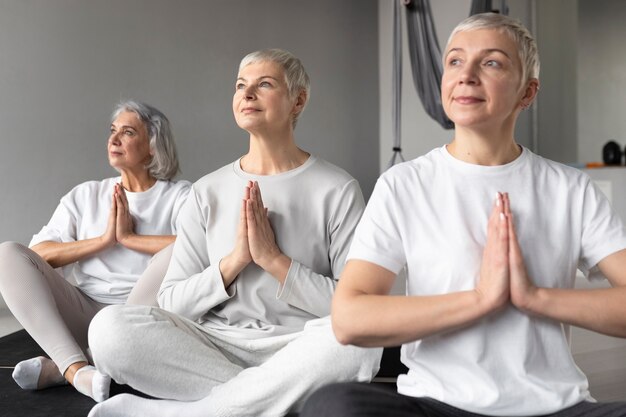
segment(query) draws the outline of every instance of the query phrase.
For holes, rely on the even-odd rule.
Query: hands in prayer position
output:
[[[220,269],[226,288],[234,281],[240,271],[252,262],[270,273],[283,283],[291,261],[287,256],[283,254],[276,243],[274,231],[269,220],[268,209],[264,206],[258,182],[249,181],[246,187],[242,203],[236,241],[233,251],[220,262]]]
[[[112,197],[112,202],[106,231],[102,236],[103,241],[105,242],[107,247],[112,246],[118,243],[124,246],[130,236],[134,236],[134,224],[125,192],[124,187],[120,184],[116,184],[114,190]]]
[[[522,310],[526,310],[537,289],[528,276],[516,233],[508,193],[498,193],[488,224],[487,240],[483,254],[479,281],[475,289],[481,296],[481,300],[488,310],[495,310],[510,302],[516,307]]]

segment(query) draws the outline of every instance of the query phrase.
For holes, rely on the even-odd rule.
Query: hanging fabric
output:
[[[388,168],[399,162],[403,162],[401,143],[402,76],[402,24],[401,17],[403,5],[406,13],[407,30],[412,74],[415,88],[428,115],[435,120],[445,129],[452,129],[454,124],[445,114],[441,101],[441,81],[443,70],[441,61],[441,52],[437,38],[429,0],[393,0],[393,51],[392,88],[393,92],[392,107],[393,139],[393,153],[388,165]],[[494,10],[492,0],[472,0],[470,15],[486,12],[495,12],[508,15],[507,0],[496,0],[499,4],[499,9]]]
[[[470,12],[470,16],[476,14],[484,13],[489,12],[494,12],[499,13],[504,15],[508,15],[508,8],[506,0],[499,0],[500,5],[498,9],[494,9],[492,0],[472,0]]]
[[[405,5],[408,40],[413,80],[422,103],[428,115],[436,121],[445,129],[452,129],[454,124],[445,114],[441,101],[441,82],[442,74],[441,53],[432,16],[429,0],[402,0]]]

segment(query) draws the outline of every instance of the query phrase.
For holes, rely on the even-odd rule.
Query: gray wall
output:
[[[61,0],[0,0],[0,180],[0,241],[13,240],[25,243],[47,222],[60,197],[79,182],[116,175],[107,162],[105,149],[111,109],[121,98],[135,98],[155,105],[171,118],[183,168],[181,178],[193,180],[233,160],[247,150],[247,135],[234,124],[231,106],[237,67],[243,54],[265,47],[287,48],[302,59],[312,79],[312,98],[296,129],[296,140],[301,147],[346,169],[359,180],[366,196],[370,193],[378,173],[378,75],[377,0],[262,0],[219,1],[191,0],[115,0],[99,1]]]
[[[579,97],[577,110],[578,144],[579,161],[601,161],[602,146],[610,140],[614,140],[624,148],[626,144],[626,28],[626,3],[622,0],[579,0],[578,41],[578,75],[577,92]]]
[[[550,159],[566,163],[578,161],[576,116],[577,110],[577,65],[578,9],[576,0],[539,0],[534,2],[536,6],[536,33],[541,61],[540,82],[540,91],[537,97],[538,131],[537,152]]]

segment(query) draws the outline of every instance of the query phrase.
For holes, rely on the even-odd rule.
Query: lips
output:
[[[473,96],[456,96],[458,97],[454,97],[454,101],[459,104],[474,104],[483,102],[486,100]]]
[[[260,111],[259,109],[251,107],[246,107],[241,110],[242,113],[247,114],[258,112]]]

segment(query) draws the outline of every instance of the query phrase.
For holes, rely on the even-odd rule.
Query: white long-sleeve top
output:
[[[276,175],[265,176],[251,175],[241,170],[239,160],[203,177],[194,184],[179,217],[178,234],[169,268],[159,293],[159,305],[163,308],[235,337],[248,338],[266,337],[300,331],[308,320],[330,314],[330,304],[337,280],[343,268],[354,230],[364,209],[364,201],[358,182],[343,170],[311,155],[308,160],[298,168]],[[254,263],[249,264],[229,287],[225,288],[219,269],[219,261],[234,249],[244,192],[248,181],[258,181],[264,204],[269,210],[269,216],[279,249],[292,260],[284,285]]]

